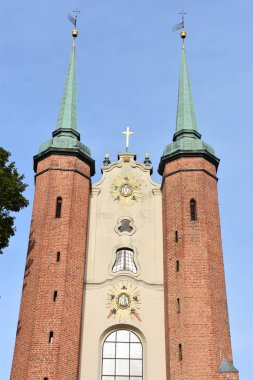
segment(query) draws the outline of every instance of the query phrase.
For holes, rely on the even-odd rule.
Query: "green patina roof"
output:
[[[195,113],[193,100],[188,70],[186,56],[186,50],[183,44],[182,55],[180,75],[179,85],[178,100],[177,112],[176,129],[176,133],[185,129],[190,130],[197,131],[197,126]]]
[[[60,150],[77,149],[81,151],[83,153],[89,156],[91,156],[91,152],[89,148],[85,145],[80,142],[77,138],[72,137],[68,135],[65,136],[61,135],[62,136],[58,136],[54,137],[50,140],[42,144],[41,145],[39,149],[39,154],[41,154],[45,152],[50,149],[52,149],[51,150],[55,148]]]
[[[201,135],[198,131],[191,88],[187,64],[186,53],[185,47],[183,44],[179,84],[178,99],[177,111],[176,128],[173,138],[173,142],[166,146],[163,153],[159,167],[158,172],[162,174],[166,162],[181,154],[182,155],[189,155],[193,156],[202,154],[207,156],[218,164],[219,160],[215,156],[215,152],[212,147],[201,139]]]
[[[179,138],[172,143],[166,146],[166,147],[163,153],[163,156],[167,155],[171,155],[179,151],[191,152],[206,151],[210,153],[214,157],[215,153],[214,149],[200,138],[188,135],[185,135],[180,138]]]
[[[39,154],[34,157],[39,158],[46,153],[52,151],[64,153],[70,153],[77,152],[91,159],[91,153],[89,148],[80,142],[80,135],[77,131],[77,107],[76,84],[76,73],[75,40],[73,43],[69,66],[68,68],[62,100],[57,124],[56,129],[53,133],[53,138],[50,140],[42,144],[39,149]]]
[[[229,363],[227,359],[223,359],[221,364],[218,370],[219,373],[238,373],[238,370],[234,367],[233,363]]]
[[[60,110],[56,129],[66,128],[70,128],[77,131],[77,108],[76,85],[76,69],[75,46],[75,40],[73,43],[71,56],[66,78],[65,86],[62,101]]]

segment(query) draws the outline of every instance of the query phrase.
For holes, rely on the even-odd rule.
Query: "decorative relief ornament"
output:
[[[142,195],[141,186],[137,178],[133,177],[129,177],[127,176],[125,177],[119,177],[115,178],[112,184],[111,190],[111,194],[114,201],[118,202],[119,204],[123,206],[128,205],[126,206],[132,205],[140,199]]]
[[[118,319],[119,322],[126,322],[127,318],[136,319],[141,323],[141,319],[138,311],[140,307],[140,293],[137,287],[135,287],[132,283],[128,282],[120,282],[115,284],[108,295],[107,303],[107,307],[110,311],[107,317],[108,318]]]

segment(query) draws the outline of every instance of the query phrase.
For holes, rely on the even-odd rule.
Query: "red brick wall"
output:
[[[219,375],[218,379],[221,380],[239,380],[239,374],[237,373],[226,373],[222,374],[219,374]]]
[[[165,292],[166,355],[167,369],[167,380],[200,380],[223,379],[217,370],[223,358],[231,362],[232,358],[225,286],[217,190],[216,171],[214,165],[203,158],[181,158],[166,164],[164,172],[163,197],[164,258]],[[189,204],[192,197],[197,203],[197,221],[191,221]],[[179,344],[182,344],[182,361],[179,360]],[[176,260],[180,261],[180,272],[176,271]],[[177,298],[180,298],[180,313],[177,312]],[[175,242],[175,231],[178,231],[179,242]],[[196,169],[202,169],[202,171],[192,171]]]
[[[11,380],[43,380],[45,376],[50,380],[77,380],[78,376],[80,336],[81,328],[83,287],[85,272],[85,263],[90,185],[89,179],[90,171],[89,166],[74,156],[51,156],[46,158],[38,163],[35,193],[30,236],[20,311],[18,328],[11,376]],[[62,196],[62,209],[61,218],[55,218],[56,200],[58,196]],[[48,343],[50,330],[54,332],[53,343]],[[38,174],[49,168],[60,169],[74,169],[65,171],[59,170],[49,170],[39,175]],[[53,302],[53,294],[56,289],[58,293],[57,301]],[[61,253],[60,262],[56,261],[57,250]],[[86,176],[73,171],[78,171]]]

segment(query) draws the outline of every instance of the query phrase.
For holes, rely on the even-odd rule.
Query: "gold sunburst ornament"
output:
[[[123,206],[128,206],[132,205],[140,199],[142,195],[141,187],[140,183],[136,177],[131,177],[127,176],[123,177],[119,176],[119,177],[115,178],[112,184],[111,189],[111,193],[113,200]]]
[[[107,306],[110,310],[106,318],[113,318],[113,319],[117,318],[119,322],[125,322],[129,318],[134,319],[134,318],[141,322],[141,319],[138,311],[140,308],[140,292],[137,287],[135,287],[132,283],[128,282],[120,282],[115,284],[108,295]]]

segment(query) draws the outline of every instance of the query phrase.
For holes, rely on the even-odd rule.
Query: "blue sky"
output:
[[[232,1],[224,0],[148,0],[87,0],[84,5],[80,0],[54,2],[46,0],[20,2],[15,0],[1,5],[0,25],[1,35],[0,82],[1,86],[0,99],[1,146],[10,151],[19,171],[24,174],[29,185],[26,194],[30,201],[30,207],[20,212],[16,218],[17,231],[0,260],[0,380],[8,380],[13,353],[30,223],[34,188],[33,157],[38,151],[39,145],[50,138],[56,124],[63,87],[71,49],[71,27],[66,17],[67,13],[76,7],[81,9],[77,47],[78,117],[78,126],[82,141],[89,146],[96,163],[95,181],[100,178],[100,168],[105,153],[109,152],[111,160],[115,160],[118,152],[124,150],[124,138],[121,133],[129,125],[135,132],[130,144],[130,150],[136,152],[138,160],[143,161],[145,152],[149,152],[154,166],[154,180],[160,183],[161,179],[156,172],[159,160],[165,145],[171,141],[175,126],[178,83],[181,53],[181,43],[178,33],[171,33],[171,27],[181,21],[178,12],[182,9],[187,9],[186,28],[188,35],[186,43],[188,63],[199,131],[204,140],[214,147],[217,155],[221,160],[218,173],[220,209],[227,290],[234,363],[240,371],[240,380],[252,380],[252,274],[252,140],[252,50],[251,43],[252,29],[250,21],[253,9],[251,0]]]

